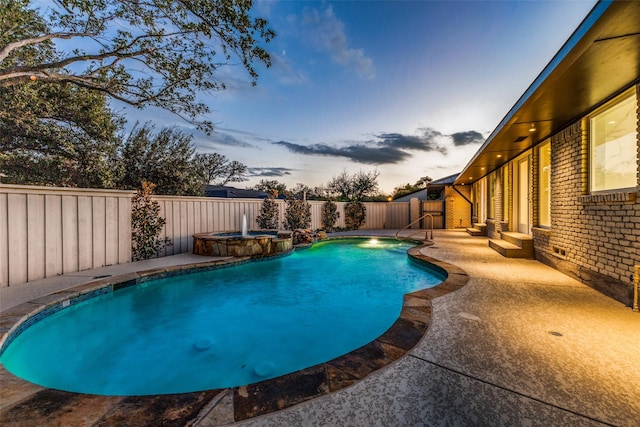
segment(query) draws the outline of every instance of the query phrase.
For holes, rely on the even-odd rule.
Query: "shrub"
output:
[[[285,229],[291,230],[308,228],[311,224],[311,207],[308,202],[294,198],[293,196],[289,196],[286,200],[285,222],[283,224]]]
[[[366,208],[362,202],[358,201],[350,201],[345,206],[345,224],[347,229],[356,230],[364,223],[366,216]]]
[[[271,192],[268,198],[264,199],[261,207],[260,212],[256,219],[259,229],[278,229],[278,221],[279,209],[278,205],[274,199],[274,197],[277,197],[277,192]]]
[[[322,206],[321,221],[323,228],[327,231],[332,231],[335,224],[339,217],[339,212],[337,212],[337,205],[332,201],[326,201]]]
[[[151,198],[155,185],[144,181],[132,200],[132,211],[131,215],[132,235],[132,256],[134,261],[149,259],[157,255],[164,247],[172,244],[168,236],[163,239],[159,238],[162,229],[166,222],[165,218],[159,216],[160,208],[159,204]]]

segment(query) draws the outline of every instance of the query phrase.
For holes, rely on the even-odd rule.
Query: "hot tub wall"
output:
[[[222,237],[209,235],[194,235],[194,246],[193,253],[197,255],[212,256],[231,256],[235,257],[256,256],[267,256],[287,252],[292,250],[292,238],[277,238],[274,236],[251,236],[247,238],[237,237]]]

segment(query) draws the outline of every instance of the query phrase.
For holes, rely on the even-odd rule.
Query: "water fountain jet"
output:
[[[248,236],[247,223],[246,214],[243,214],[242,221],[242,225],[241,234],[242,238],[246,238]]]

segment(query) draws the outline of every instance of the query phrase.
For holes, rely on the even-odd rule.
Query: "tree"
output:
[[[337,210],[337,205],[332,201],[326,201],[322,206],[321,221],[322,225],[327,232],[331,232],[334,226],[340,215],[340,214]]]
[[[284,228],[289,230],[304,229],[308,228],[311,224],[311,207],[309,203],[304,200],[297,198],[292,194],[289,194],[286,199],[286,203],[285,220],[283,224]]]
[[[158,255],[161,250],[166,246],[171,245],[171,240],[167,237],[161,239],[159,236],[166,222],[165,218],[159,217],[160,207],[158,203],[151,198],[155,185],[144,180],[132,200],[132,211],[131,215],[132,227],[132,255],[133,261],[137,261],[151,258]]]
[[[274,190],[276,191],[276,198],[280,194],[287,194],[287,188],[285,184],[281,183],[276,180],[268,180],[262,179],[253,188],[254,190],[263,191],[269,193]]]
[[[362,202],[357,200],[349,201],[345,206],[345,224],[346,228],[352,230],[356,230],[365,222],[366,216],[366,207]]]
[[[277,203],[274,199],[278,196],[276,191],[272,191],[269,195],[269,197],[264,199],[261,207],[260,212],[256,219],[259,229],[278,229],[278,222],[279,208]]]
[[[344,201],[360,201],[367,196],[373,194],[377,191],[378,187],[377,179],[380,173],[376,171],[366,172],[360,171],[350,176],[345,169],[338,175],[333,177],[331,181],[327,185],[328,189],[338,196],[338,198]]]
[[[22,84],[0,88],[0,171],[5,182],[25,184],[76,187],[114,188],[115,183],[114,164],[119,143],[116,134],[122,125],[122,118],[114,115],[108,108],[105,95],[75,86],[44,84],[33,85]]]
[[[100,0],[59,0],[52,3],[41,13],[29,7],[29,0],[0,0],[0,86],[8,87],[19,84],[46,83],[73,86],[99,92],[135,107],[155,106],[166,109],[208,131],[212,128],[209,122],[197,122],[196,118],[210,111],[209,107],[196,99],[197,93],[224,90],[226,85],[218,76],[218,69],[238,59],[255,85],[258,77],[254,62],[270,66],[270,56],[263,46],[275,36],[265,19],[252,17],[250,11],[253,2],[249,0],[216,0],[204,1],[182,0],[142,2],[135,0],[108,2]]]
[[[195,164],[198,171],[204,184],[220,185],[223,186],[230,182],[239,182],[246,181],[245,175],[247,171],[247,166],[237,161],[231,161],[223,155],[216,153],[208,153],[206,154],[196,154],[195,159]]]
[[[203,185],[193,160],[195,149],[192,143],[193,135],[185,134],[175,128],[165,128],[156,133],[153,125],[146,124],[141,127],[135,126],[124,143],[120,151],[118,188],[134,189],[140,186],[143,181],[154,182],[158,194],[185,195],[203,195]]]
[[[428,176],[425,176],[420,178],[413,184],[408,183],[402,186],[395,187],[392,196],[394,200],[401,197],[415,192],[424,189],[432,180],[432,178]]]

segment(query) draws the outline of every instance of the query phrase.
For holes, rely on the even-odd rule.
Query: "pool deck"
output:
[[[489,248],[486,237],[472,237],[461,231],[435,230],[434,246],[421,249],[422,254],[457,266],[468,274],[469,280],[463,288],[431,300],[431,320],[426,334],[414,348],[394,362],[348,387],[282,410],[233,424],[240,426],[400,426],[435,425],[511,426],[515,425],[638,426],[640,420],[640,314],[557,271],[534,260],[508,259]],[[95,399],[86,398],[80,407],[67,393],[62,403],[56,393],[15,379],[0,366],[0,425],[32,425],[36,418],[51,420],[50,425],[185,425],[208,426],[229,424],[231,411],[208,411],[215,406],[223,408],[231,402],[229,394],[187,394],[176,399],[173,412],[164,403],[155,405],[155,416],[149,412],[157,401],[149,398],[119,397]],[[200,261],[202,257],[185,254],[176,256],[82,272],[0,289],[0,314],[21,303],[89,281],[99,275],[113,275]],[[347,234],[393,236],[396,230],[365,230]],[[184,417],[189,407],[197,417]]]

